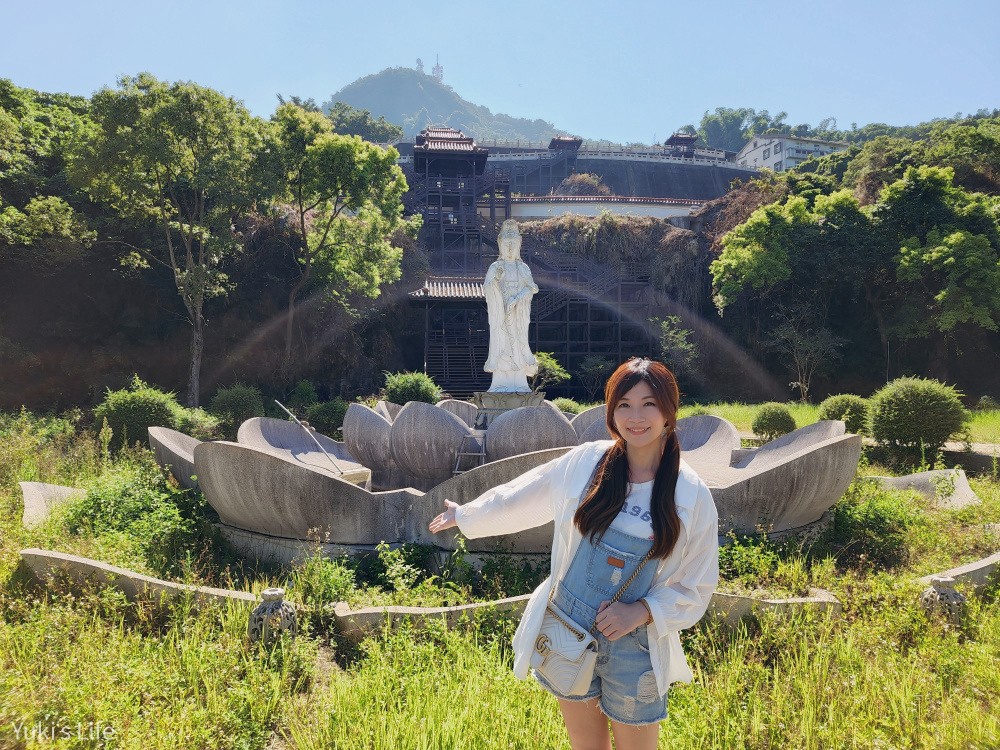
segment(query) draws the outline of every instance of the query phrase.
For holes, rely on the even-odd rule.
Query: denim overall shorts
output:
[[[597,640],[598,653],[594,675],[590,688],[584,696],[563,696],[535,671],[535,676],[543,688],[559,698],[572,701],[583,701],[598,697],[601,711],[611,719],[620,723],[637,726],[659,722],[667,717],[666,696],[660,696],[652,668],[646,625],[613,641],[609,640],[595,628],[593,632]],[[585,629],[593,625],[601,602],[611,599],[632,574],[652,545],[652,541],[627,534],[609,527],[602,537],[593,543],[586,535],[582,540],[563,579],[553,586],[553,603]],[[656,560],[650,560],[620,598],[619,602],[634,603],[648,593],[656,568]]]

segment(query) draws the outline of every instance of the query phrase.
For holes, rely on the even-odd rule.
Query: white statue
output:
[[[494,374],[489,392],[530,392],[526,378],[537,373],[537,360],[529,348],[528,331],[532,296],[538,292],[529,268],[520,258],[521,237],[515,221],[508,219],[503,224],[498,238],[500,258],[489,267],[483,284],[487,303],[490,331],[489,353],[484,369]]]

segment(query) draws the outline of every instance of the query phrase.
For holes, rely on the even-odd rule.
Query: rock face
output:
[[[558,410],[549,405],[517,408],[499,415],[492,420],[486,432],[487,461],[490,462],[529,452],[577,445],[577,436],[570,423]]]
[[[193,455],[195,447],[202,442],[185,434],[165,427],[149,427],[148,432],[149,443],[159,465],[169,467],[171,473],[181,486],[190,489],[198,489]]]
[[[78,488],[35,482],[20,482],[24,505],[22,520],[23,526],[28,527],[39,525],[45,521],[54,509],[69,502],[73,499],[86,494],[84,490]]]
[[[399,412],[390,429],[390,449],[392,457],[401,469],[411,476],[437,484],[451,478],[456,462],[456,457],[464,436],[473,434],[463,420],[445,410],[429,404],[420,402],[408,402]]]

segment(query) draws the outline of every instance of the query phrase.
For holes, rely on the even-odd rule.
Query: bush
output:
[[[138,552],[150,568],[161,576],[180,573],[184,551],[196,551],[200,537],[200,521],[205,510],[203,495],[172,487],[163,472],[148,454],[125,454],[126,459],[98,477],[90,484],[86,496],[68,506],[62,522],[71,533],[89,532],[99,537],[107,535],[122,541],[115,543]]]
[[[402,405],[410,401],[418,401],[432,404],[436,404],[441,398],[441,390],[431,377],[423,373],[411,372],[387,373],[383,397],[387,401]]]
[[[980,411],[991,411],[1000,410],[1000,401],[989,395],[983,395],[978,401],[975,408]]]
[[[176,429],[202,441],[218,439],[222,437],[221,427],[219,419],[201,408],[190,408],[178,407],[176,414]]]
[[[317,403],[319,399],[317,392],[312,383],[306,380],[300,380],[288,395],[287,400],[287,405],[290,410],[297,413],[305,412],[309,407]]]
[[[848,432],[862,434],[866,431],[868,419],[868,401],[860,396],[849,394],[833,395],[824,400],[819,407],[819,420],[844,420]]]
[[[917,514],[907,503],[903,494],[885,491],[873,482],[861,479],[855,482],[841,500],[833,506],[834,519],[832,535],[840,565],[867,564],[882,568],[889,568],[906,562],[906,531],[917,522]]]
[[[575,414],[579,414],[584,408],[574,400],[569,398],[556,398],[551,403],[560,411]]]
[[[262,394],[258,388],[238,382],[232,386],[220,388],[211,401],[209,411],[218,418],[227,436],[235,437],[239,427],[247,419],[264,416],[265,412]]]
[[[881,444],[894,448],[912,450],[921,449],[933,453],[940,449],[950,436],[961,430],[969,417],[960,400],[960,393],[954,388],[932,379],[910,378],[900,378],[889,383],[872,396],[870,404],[870,428],[872,437]]]
[[[112,446],[117,449],[138,442],[144,445],[148,442],[148,427],[159,426],[177,429],[178,415],[181,409],[173,393],[165,392],[148,385],[135,375],[129,387],[116,391],[108,390],[104,400],[94,410],[95,421],[99,426],[106,419],[113,433]]]
[[[752,429],[755,434],[766,441],[771,441],[780,436],[788,433],[796,429],[796,423],[789,409],[786,405],[774,402],[769,402],[760,406],[753,420]]]
[[[341,439],[340,430],[349,404],[342,399],[338,398],[327,402],[317,403],[309,406],[306,412],[306,417],[310,425],[320,433],[335,439]]]

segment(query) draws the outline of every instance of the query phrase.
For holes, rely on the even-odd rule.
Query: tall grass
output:
[[[98,723],[114,728],[113,747],[149,750],[188,748],[568,748],[556,701],[532,682],[514,679],[509,641],[517,621],[487,612],[454,631],[401,629],[368,639],[358,647],[340,641],[328,617],[303,617],[301,636],[266,649],[245,643],[247,609],[236,604],[194,611],[183,599],[162,614],[128,602],[113,590],[71,593],[58,587],[38,593],[9,578],[20,547],[36,543],[105,559],[124,559],[155,568],[149,554],[149,507],[157,523],[180,529],[178,518],[205,521],[206,507],[168,485],[142,455],[109,457],[97,436],[76,426],[22,414],[0,418],[0,637],[0,748],[43,746],[15,741],[14,725]],[[841,621],[808,614],[789,621],[763,615],[732,630],[707,621],[682,635],[696,682],[672,687],[660,748],[945,748],[983,750],[1000,747],[1000,613],[999,586],[971,600],[963,626],[955,629],[919,610],[917,577],[996,550],[1000,538],[982,527],[1000,521],[1000,481],[986,478],[971,481],[983,504],[948,512],[912,493],[888,493],[858,479],[836,507],[834,532],[810,549],[743,540],[727,549],[721,563],[730,585],[750,590],[761,586],[796,593],[813,584],[829,589],[845,603]],[[240,584],[250,590],[284,582],[292,598],[316,612],[344,597],[354,605],[455,603],[456,598],[508,595],[530,590],[544,572],[499,556],[483,574],[464,566],[457,556],[443,569],[428,568],[427,549],[384,547],[368,561],[309,559],[290,570],[246,570]],[[22,530],[17,480],[57,481],[92,489],[88,501],[39,530]],[[175,578],[221,581],[230,573],[222,557],[191,560],[192,544],[169,546]],[[161,502],[175,505],[177,517],[163,510]]]

